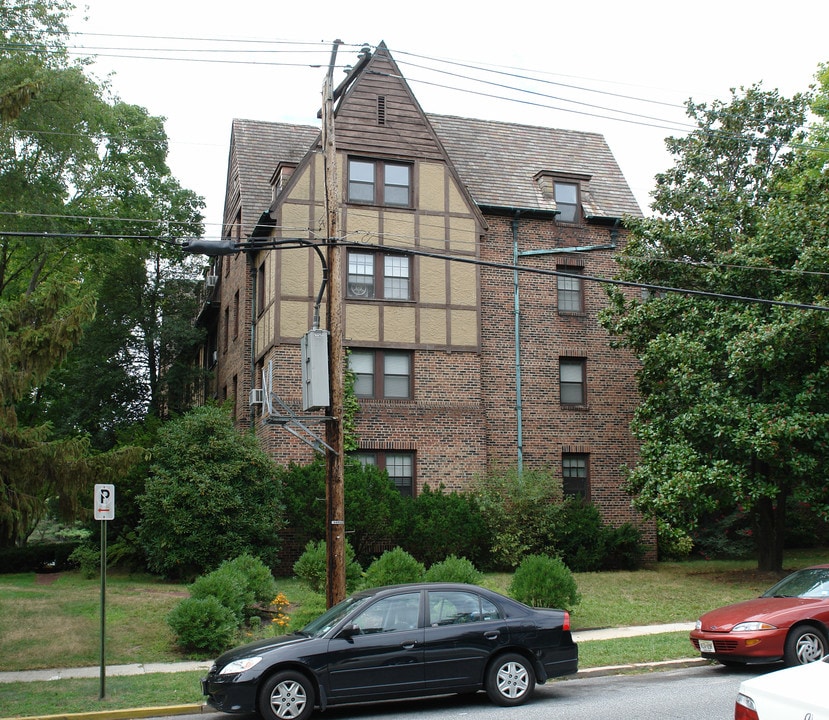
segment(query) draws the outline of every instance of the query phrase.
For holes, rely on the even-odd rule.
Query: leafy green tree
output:
[[[172,292],[163,294],[167,306],[153,301],[146,289],[162,289],[154,269],[177,265],[170,237],[201,233],[200,199],[179,185],[166,166],[167,142],[162,120],[111,95],[108,87],[87,77],[84,60],[71,60],[64,45],[65,19],[72,3],[40,0],[24,3],[0,0],[0,239],[0,387],[0,543],[22,543],[45,511],[47,498],[58,497],[61,515],[76,516],[84,497],[91,499],[90,480],[118,477],[136,457],[136,451],[96,454],[114,447],[113,427],[136,420],[146,408],[167,407],[160,377],[176,345],[160,329],[177,303]],[[122,286],[131,285],[142,289],[119,308],[109,302]],[[151,386],[154,378],[159,391],[143,392],[135,376]]]
[[[786,499],[792,495],[821,504],[825,513],[829,420],[829,313],[808,307],[826,305],[827,237],[825,152],[811,146],[825,130],[825,115],[815,128],[812,144],[800,133],[810,98],[802,94],[789,99],[756,86],[732,94],[730,103],[688,104],[688,114],[699,126],[687,136],[666,141],[676,166],[657,177],[652,218],[631,221],[630,241],[619,257],[624,280],[658,287],[640,298],[618,290],[611,292],[611,306],[603,317],[604,326],[642,361],[637,383],[642,397],[632,428],[641,443],[640,462],[629,472],[628,487],[639,510],[657,518],[675,542],[677,531],[690,533],[704,514],[741,507],[754,516],[760,570],[782,569]],[[791,306],[747,301],[733,297],[791,302]]]
[[[277,467],[260,446],[254,434],[237,432],[227,408],[210,405],[197,408],[163,426],[153,450],[153,460],[143,494],[138,499],[142,517],[138,529],[139,538],[145,550],[149,570],[173,578],[190,578],[215,568],[223,561],[245,554],[257,556],[269,567],[275,566],[280,545],[279,535],[283,525],[282,489],[277,476]]]

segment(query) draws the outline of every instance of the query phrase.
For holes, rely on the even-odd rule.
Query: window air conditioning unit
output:
[[[250,391],[250,395],[249,404],[251,406],[256,404],[263,405],[265,404],[265,390],[262,388],[255,388]]]
[[[206,276],[205,283],[206,289],[211,290],[215,288],[217,284],[218,278],[217,274],[210,274]]]

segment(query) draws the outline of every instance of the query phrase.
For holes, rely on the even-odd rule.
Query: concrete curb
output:
[[[194,714],[209,712],[218,712],[204,704],[187,704],[185,705],[177,705],[113,710],[95,711],[89,712],[31,716],[10,718],[0,718],[0,720],[126,720],[173,715]]]

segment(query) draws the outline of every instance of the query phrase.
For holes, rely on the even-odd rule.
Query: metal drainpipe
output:
[[[247,256],[251,281],[251,299],[250,306],[251,310],[250,333],[250,374],[249,393],[254,389],[256,376],[255,348],[256,330],[256,315],[257,275],[255,262],[253,253],[248,253]],[[256,413],[254,404],[249,404],[249,410],[250,430],[255,433],[255,419]]]
[[[519,283],[518,260],[519,256],[518,245],[518,222],[521,211],[516,211],[512,221],[514,279],[514,334],[515,356],[516,404],[517,442],[517,464],[519,476],[523,473],[523,412],[521,366],[520,325]]]

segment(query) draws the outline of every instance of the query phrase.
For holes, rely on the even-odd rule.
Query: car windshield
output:
[[[306,625],[299,633],[313,637],[318,637],[323,635],[335,625],[347,614],[354,609],[360,606],[370,599],[370,595],[361,597],[349,597],[328,610],[320,616]]]
[[[812,598],[829,598],[829,568],[812,568],[798,571],[785,578],[764,593],[761,597],[789,597]]]

